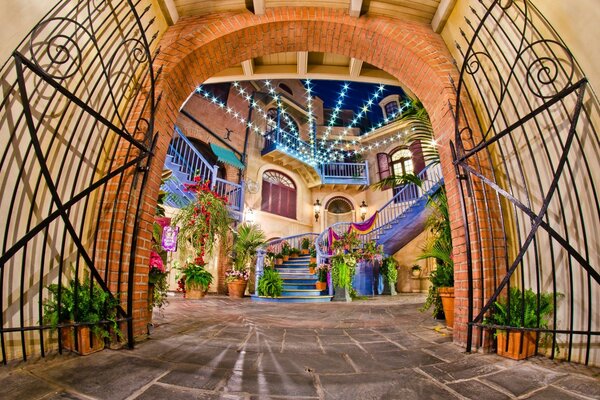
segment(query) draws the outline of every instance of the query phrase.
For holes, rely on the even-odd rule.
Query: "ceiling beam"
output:
[[[265,0],[253,0],[253,6],[255,15],[264,15],[266,7],[265,6]]]
[[[355,58],[351,58],[350,60],[349,67],[349,71],[350,77],[355,79],[359,77],[362,69],[363,61]]]
[[[363,0],[350,0],[349,11],[349,15],[353,17],[359,17],[361,12]]]
[[[253,59],[248,59],[250,60],[246,60],[241,63],[243,74],[248,77],[252,77],[254,73],[254,63]]]
[[[299,51],[301,52],[297,52],[297,71],[298,75],[303,76],[307,74],[308,70],[308,52],[304,51]]]
[[[161,12],[166,20],[167,25],[171,26],[175,24],[179,19],[179,15],[176,7],[173,0],[158,0],[158,4]]]
[[[441,33],[444,27],[447,22],[450,15],[453,10],[457,0],[441,0],[439,4],[435,14],[432,20],[432,29],[437,33]]]

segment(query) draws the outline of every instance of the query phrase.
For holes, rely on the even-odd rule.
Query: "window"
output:
[[[397,150],[391,154],[391,165],[392,175],[399,176],[413,173],[414,169],[413,167],[412,154],[410,150],[406,148],[402,148]]]
[[[293,96],[293,93],[290,87],[283,83],[280,83],[279,86],[281,89]]]
[[[296,219],[296,188],[294,182],[287,176],[277,171],[269,170],[263,174],[262,191],[262,199],[261,210],[289,218]]]
[[[409,148],[398,148],[389,154],[383,153],[377,153],[377,160],[378,162],[380,181],[391,176],[400,176],[414,173],[413,156]],[[403,189],[406,185],[393,186],[389,185],[382,188],[383,189],[388,189],[393,187],[393,194],[395,195]],[[412,190],[406,191],[407,197],[406,199],[399,199],[398,202],[414,198],[417,189]],[[411,194],[408,196],[409,191]]]
[[[385,105],[385,112],[387,117],[389,117],[393,115],[398,112],[399,109],[397,101],[393,100],[395,101],[391,101],[386,104]]]

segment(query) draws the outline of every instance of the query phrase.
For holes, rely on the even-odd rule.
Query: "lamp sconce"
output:
[[[246,223],[253,224],[254,224],[256,220],[256,216],[253,209],[251,208],[249,208],[246,212],[245,219]]]
[[[360,206],[359,207],[360,212],[361,220],[364,221],[366,217],[367,211],[368,206],[364,200],[363,200]]]
[[[317,199],[315,203],[313,205],[315,220],[317,223],[318,221],[321,210],[321,204],[319,200]]]

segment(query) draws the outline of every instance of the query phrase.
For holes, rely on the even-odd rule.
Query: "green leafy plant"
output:
[[[283,246],[281,250],[282,257],[283,256],[289,256],[291,253],[291,249],[292,248]]]
[[[332,281],[335,287],[344,288],[348,290],[352,287],[352,280],[355,274],[357,261],[353,254],[340,254],[332,257]]]
[[[187,262],[183,268],[181,268],[181,272],[185,277],[185,286],[186,290],[194,289],[198,289],[202,291],[207,291],[209,287],[213,280],[213,277],[211,273],[205,269],[203,265],[192,263],[194,262]]]
[[[317,266],[316,271],[318,277],[318,281],[321,282],[327,282],[327,274],[330,270],[330,266],[327,264],[319,264],[321,265]]]
[[[392,257],[387,257],[383,259],[382,264],[380,270],[381,275],[384,277],[390,286],[392,286],[396,284],[398,277],[398,272],[397,270],[398,266],[398,262]]]
[[[256,224],[241,224],[234,233],[234,239],[233,248],[235,256],[234,263],[234,269],[239,271],[248,269],[252,259],[256,253],[257,249],[265,244],[266,238],[264,233]]]
[[[263,271],[263,274],[259,280],[258,285],[258,292],[259,296],[263,296],[275,298],[280,296],[283,290],[283,280],[280,275],[277,271],[273,269],[268,268]]]
[[[484,324],[521,328],[548,328],[550,320],[554,310],[554,297],[552,293],[540,293],[539,296],[531,288],[524,291],[511,286],[508,297],[505,295],[499,298],[492,306],[490,315],[484,319]],[[558,293],[557,296],[562,296]]]
[[[317,254],[317,251],[315,246],[314,244],[310,246],[309,251],[310,257],[315,258],[316,258]]]
[[[124,337],[117,324],[117,312],[118,300],[102,289],[98,283],[90,280],[89,276],[85,276],[82,282],[75,278],[68,281],[67,285],[50,284],[47,288],[51,296],[43,304],[43,321],[51,326],[54,331],[60,324],[72,322],[89,325],[91,330],[94,334],[104,338],[110,337],[110,331],[114,332],[120,338]]]
[[[283,255],[282,253],[278,253],[274,255],[275,259],[283,259]]]
[[[296,256],[300,254],[300,250],[298,248],[292,247],[290,251],[290,255],[294,255]]]
[[[307,237],[306,237],[302,239],[301,244],[301,248],[305,250],[308,250],[310,246],[311,242],[309,238]]]

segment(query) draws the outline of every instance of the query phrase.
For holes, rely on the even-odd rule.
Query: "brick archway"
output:
[[[257,16],[251,13],[224,13],[198,18],[182,19],[165,33],[160,44],[161,51],[154,66],[163,68],[156,88],[161,98],[156,114],[156,127],[159,137],[146,193],[144,223],[150,225],[160,183],[160,175],[179,108],[194,89],[205,80],[222,70],[248,59],[278,52],[313,51],[334,53],[363,60],[384,70],[394,76],[418,97],[429,112],[439,149],[451,210],[453,232],[461,232],[462,218],[456,180],[448,143],[453,134],[454,121],[448,105],[454,103],[455,94],[450,83],[450,77],[456,78],[457,73],[445,44],[440,36],[432,31],[429,25],[382,18],[367,17],[357,18],[351,17],[343,10],[308,8],[270,8],[265,16]],[[464,343],[464,323],[466,319],[466,285],[461,284],[467,275],[460,252],[455,250],[457,303],[455,339]],[[150,241],[141,235],[138,265],[147,265],[147,252],[142,247]],[[464,248],[464,235],[456,234],[454,238],[455,249]],[[135,326],[142,330],[146,321],[140,322]],[[151,232],[142,226],[141,232]]]

